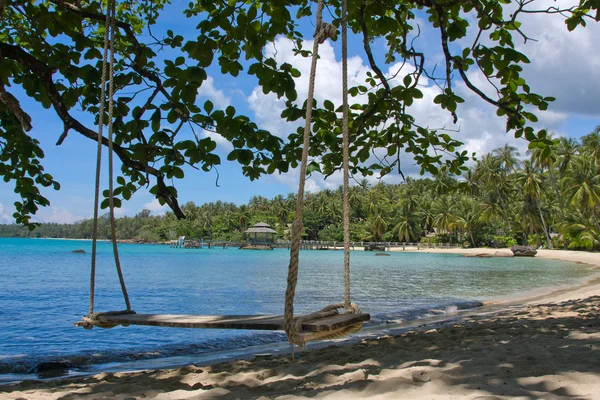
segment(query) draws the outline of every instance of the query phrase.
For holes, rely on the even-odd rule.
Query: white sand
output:
[[[372,339],[349,345],[327,347],[304,352],[298,360],[292,361],[286,356],[235,361],[203,367],[188,366],[174,370],[146,371],[97,375],[92,377],[47,382],[29,381],[14,385],[0,386],[0,398],[14,399],[141,398],[174,399],[285,399],[310,398],[345,399],[450,399],[454,398],[487,399],[518,398],[525,399],[600,398],[600,306],[600,281],[593,279],[578,287],[564,288],[537,295],[524,304],[491,314],[469,316],[456,323],[436,326],[431,329]],[[600,268],[600,254],[564,251],[541,251],[538,257],[585,263]],[[450,250],[432,250],[428,252],[496,252],[490,249]],[[413,377],[426,377],[427,382],[415,382]]]

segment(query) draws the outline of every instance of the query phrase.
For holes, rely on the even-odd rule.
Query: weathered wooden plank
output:
[[[106,315],[98,316],[98,319],[104,322],[127,325],[141,325],[167,327],[188,328],[225,329],[268,330],[283,330],[284,320],[283,316],[273,315],[235,315],[217,316],[195,315],[157,314],[129,314],[127,315]],[[369,320],[371,315],[364,313],[359,314],[341,314],[302,324],[305,332],[322,332],[331,331],[351,325]]]

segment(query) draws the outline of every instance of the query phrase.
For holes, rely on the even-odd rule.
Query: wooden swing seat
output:
[[[284,317],[280,315],[204,315],[153,314],[133,314],[114,315],[106,314],[97,316],[98,322],[119,325],[141,325],[161,327],[186,328],[219,329],[262,330],[284,330]],[[341,314],[306,322],[302,326],[304,332],[329,332],[367,321],[371,318],[368,313],[360,313],[356,314]]]

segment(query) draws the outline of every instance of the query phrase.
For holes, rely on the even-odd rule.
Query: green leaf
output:
[[[334,103],[329,100],[325,100],[323,104],[326,110],[334,112]]]
[[[317,162],[313,161],[307,165],[307,169],[306,173],[309,174],[316,171],[319,172],[321,172],[321,168],[319,164]]]
[[[207,100],[204,104],[204,108],[207,113],[207,114],[211,114],[212,111],[214,107],[213,103],[209,100]]]

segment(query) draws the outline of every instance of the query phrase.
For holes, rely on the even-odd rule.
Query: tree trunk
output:
[[[472,230],[469,230],[470,237],[474,248],[476,247],[476,246],[473,235]]]
[[[552,184],[556,193],[559,205],[562,205],[562,200],[561,196],[560,191],[557,184],[557,179],[553,172],[550,169],[549,172],[551,179]],[[562,211],[562,206],[561,209]]]
[[[504,202],[504,200],[499,190],[500,189],[497,189],[497,193],[499,197],[500,202],[503,212],[509,231],[512,231],[511,223],[510,222],[507,211],[506,206]]]
[[[548,248],[549,249],[553,249],[552,241],[551,240],[548,232],[540,205],[538,200],[534,199],[535,202],[540,216],[543,228],[546,237]]]

